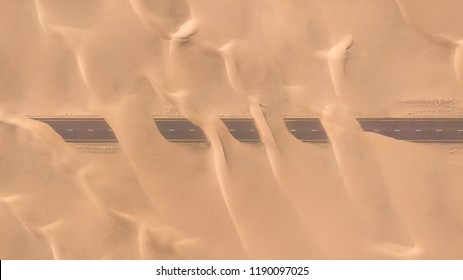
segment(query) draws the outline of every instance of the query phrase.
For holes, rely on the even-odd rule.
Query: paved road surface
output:
[[[359,123],[363,130],[384,135],[390,137],[401,140],[417,142],[463,142],[463,118],[358,118]],[[117,142],[117,138],[103,118],[33,118],[48,124],[68,142]],[[201,129],[187,120],[180,118],[155,118],[154,123],[165,138],[172,142],[208,142]],[[288,118],[284,120],[288,131],[298,139],[305,142],[328,142],[327,136],[319,120],[315,118]],[[252,119],[246,118],[224,118],[223,121],[233,136],[241,142],[260,142],[258,131]]]
[[[32,118],[34,119],[46,123],[52,127],[57,133],[61,135],[66,142],[117,142],[117,138],[112,130],[103,118]]]
[[[260,137],[254,122],[253,119],[245,118],[240,119],[236,119],[224,118],[222,120],[227,127],[231,134],[233,136],[237,139],[242,142],[260,142]]]
[[[416,142],[463,142],[463,118],[419,118],[412,119],[408,118],[382,119],[360,118],[358,120],[363,130],[377,133],[400,140],[404,140]]]

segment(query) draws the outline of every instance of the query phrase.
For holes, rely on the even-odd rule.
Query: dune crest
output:
[[[0,5],[0,73],[0,259],[445,259],[462,257],[463,236],[462,143],[420,143],[393,139],[382,127],[369,129],[357,118],[461,118],[463,114],[463,22],[461,1],[401,0],[390,1],[262,0],[41,0],[27,1],[1,0]],[[390,127],[390,131],[427,141],[430,135],[459,135],[463,127],[429,128],[425,122],[421,128]],[[33,117],[54,118],[55,130]],[[95,143],[71,143],[66,141],[80,141],[79,135],[91,136]],[[297,118],[309,119],[314,126],[295,126]],[[201,137],[207,141],[190,143],[189,135]],[[105,143],[108,134],[118,142]],[[107,124],[99,131],[100,118]],[[176,118],[187,118],[194,126]]]

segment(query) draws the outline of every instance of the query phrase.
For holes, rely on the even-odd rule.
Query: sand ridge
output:
[[[5,226],[0,230],[0,258],[5,259],[393,259],[461,258],[463,254],[463,228],[461,178],[462,154],[450,152],[441,146],[403,142],[363,131],[355,117],[388,117],[425,116],[413,103],[423,100],[452,100],[451,104],[429,104],[434,113],[461,118],[462,76],[462,46],[461,19],[455,15],[463,6],[456,0],[438,2],[411,0],[382,1],[184,0],[96,0],[91,2],[48,0],[21,1],[0,0],[2,34],[0,96],[0,219]],[[104,117],[118,138],[118,146],[109,153],[81,153],[65,142],[49,127],[26,116],[95,115]],[[179,145],[168,142],[153,124],[152,116],[184,116],[203,130],[210,145]],[[286,129],[283,119],[288,116],[314,116],[320,119],[330,141],[329,146],[298,142]],[[252,117],[263,143],[247,144],[235,140],[219,118],[226,116]]]

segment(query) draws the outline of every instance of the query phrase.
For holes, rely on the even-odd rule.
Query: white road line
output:
[[[317,129],[313,129],[310,131],[314,132],[319,131]]]
[[[108,132],[112,132],[112,129],[107,129]]]
[[[398,132],[401,130],[397,129],[393,131]]]
[[[462,132],[463,132],[463,129],[460,129],[457,131]]]
[[[233,132],[237,130],[234,129],[229,129],[229,131]]]
[[[381,130],[376,129],[372,130],[375,132],[379,132]]]
[[[251,132],[252,132],[256,131],[253,129],[248,130]]]
[[[87,131],[91,132],[95,130],[92,129],[88,129]]]
[[[289,131],[293,132],[298,131],[296,129],[292,129]]]
[[[172,132],[176,130],[174,129],[168,129],[168,131]]]
[[[73,129],[67,129],[67,131],[71,132],[75,130]]]
[[[197,131],[194,129],[189,129],[190,133],[191,132]]]
[[[443,130],[438,129],[435,131],[440,132]]]
[[[419,129],[414,130],[417,132],[421,132],[423,130]]]

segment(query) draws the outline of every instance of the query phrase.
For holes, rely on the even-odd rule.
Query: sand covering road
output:
[[[396,259],[463,258],[463,154],[459,145],[413,144],[362,131],[354,117],[462,117],[463,76],[463,4],[457,0],[329,0],[96,0],[90,1],[68,0],[0,0],[0,259]],[[61,139],[50,127],[26,117],[97,115],[104,117],[119,139],[119,146],[110,153],[83,153]],[[202,128],[211,145],[180,145],[167,142],[153,124],[152,116],[184,116]],[[302,143],[296,140],[284,126],[283,118],[289,116],[319,117],[329,137],[330,145]],[[254,119],[264,144],[242,144],[232,137],[218,117],[248,116]]]

